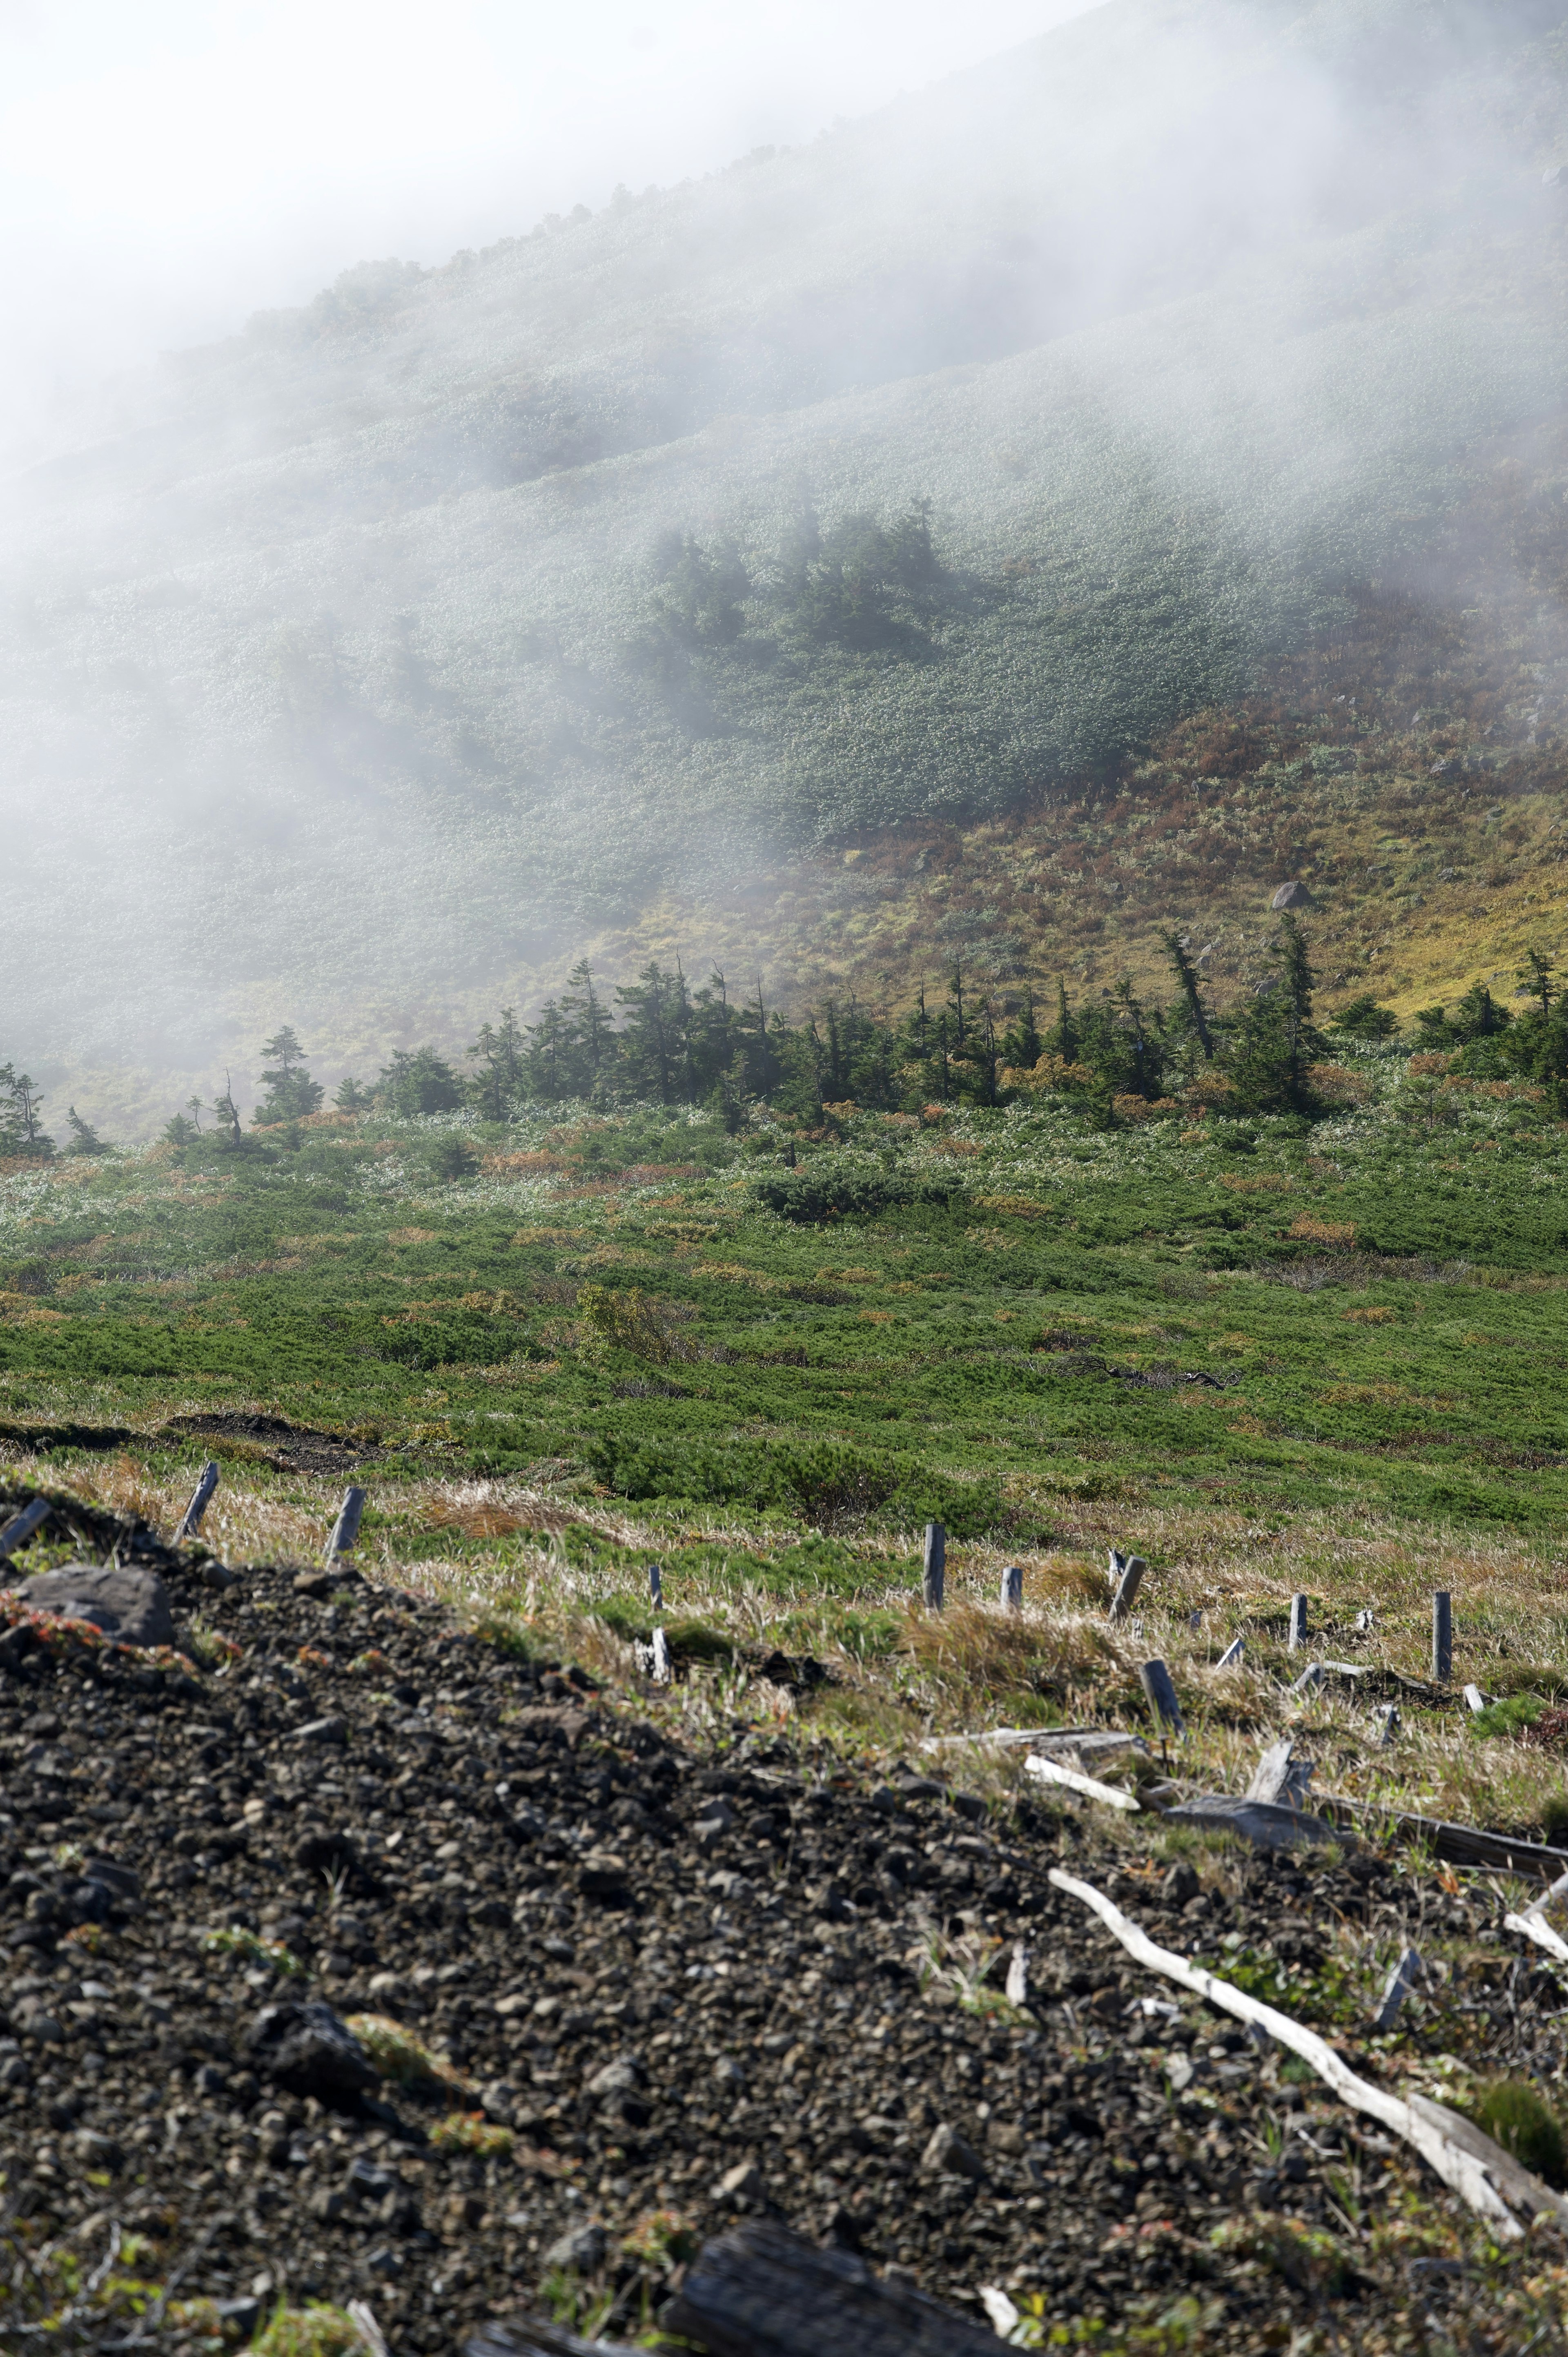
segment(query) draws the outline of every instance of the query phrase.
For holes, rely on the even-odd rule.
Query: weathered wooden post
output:
[[[1136,1555],[1122,1559],[1117,1587],[1111,1604],[1109,1617],[1112,1622],[1121,1622],[1128,1618],[1147,1568],[1145,1560]]]
[[[1023,1606],[1024,1575],[1022,1567],[1015,1566],[1004,1568],[1002,1574],[1001,1600],[1003,1609],[1012,1613],[1020,1613]]]
[[[0,1561],[5,1560],[16,1547],[31,1537],[48,1517],[52,1509],[47,1500],[36,1499],[0,1531]]]
[[[1422,1959],[1414,1948],[1407,1947],[1402,1953],[1388,1977],[1379,2004],[1371,2016],[1370,2026],[1373,2034],[1385,2034],[1391,2029],[1403,2001],[1423,1972]]]
[[[940,1523],[933,1522],[926,1524],[924,1539],[923,1573],[923,1599],[928,1609],[940,1612],[943,1609],[945,1573],[945,1528]]]
[[[655,1561],[648,1566],[648,1576],[651,1605],[656,1609],[661,1609],[663,1605],[660,1566]]]
[[[1239,1636],[1233,1640],[1221,1655],[1216,1664],[1219,1669],[1235,1668],[1242,1666],[1244,1662],[1244,1641]]]
[[[1029,1950],[1022,1941],[1015,1941],[1007,1971],[1004,1992],[1007,2002],[1015,2007],[1022,2007],[1027,2002]]]
[[[197,1535],[206,1510],[220,1483],[220,1466],[215,1460],[205,1463],[194,1491],[174,1535],[173,1543],[177,1544]]]
[[[1452,1669],[1452,1597],[1450,1591],[1437,1591],[1433,1594],[1432,1673],[1434,1683],[1448,1684]]]
[[[1140,1670],[1140,1678],[1146,1697],[1163,1730],[1167,1725],[1179,1734],[1185,1732],[1184,1724],[1174,1684],[1166,1663],[1162,1658],[1144,1663]]]
[[[338,1557],[352,1554],[368,1493],[363,1488],[351,1486],[346,1491],[336,1523],[328,1545],[325,1560],[329,1568]]]
[[[1291,1602],[1288,1643],[1288,1651],[1294,1652],[1305,1647],[1308,1631],[1308,1597],[1302,1592],[1293,1596]]]
[[[671,1663],[664,1631],[660,1626],[653,1630],[651,1647],[652,1662],[651,1672],[653,1682],[661,1684],[671,1683]]]

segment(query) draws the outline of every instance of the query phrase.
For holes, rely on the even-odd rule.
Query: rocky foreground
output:
[[[1481,1884],[1435,1894],[1378,1857],[1263,1859],[1219,1881],[1140,1854],[1075,1803],[999,1804],[897,1761],[869,1770],[736,1727],[698,1756],[575,1668],[500,1652],[428,1602],[339,1575],[251,1566],[220,1591],[208,1566],[144,1541],[121,1557],[166,1584],[179,1649],[129,1651],[16,1606],[0,1646],[0,2156],[12,2324],[17,2333],[108,2255],[147,2287],[148,2315],[85,2306],[52,2345],[233,2346],[287,2303],[368,2301],[392,2352],[456,2352],[478,2325],[542,2298],[615,2336],[651,2321],[698,2241],[736,2216],[772,2212],[809,2236],[849,2245],[983,2322],[988,2286],[1105,2348],[1312,2348],[1303,2333],[1354,2334],[1367,2350],[1423,2345],[1429,2325],[1477,2350],[1518,2345],[1551,2312],[1461,2256],[1462,2213],[1420,2165],[1197,2003],[1142,1972],[1046,1873],[1059,1859],[1107,1890],[1167,1944],[1223,1957],[1226,1934],[1290,1961],[1319,1959],[1334,1918],[1473,1942],[1480,1960],[1468,2001],[1506,2060],[1558,2059],[1556,1980],[1498,1949],[1498,1899]],[[1028,2007],[1010,2008],[973,1968],[994,1939],[1031,1950]],[[1538,2247],[1522,2276],[1562,2260]]]

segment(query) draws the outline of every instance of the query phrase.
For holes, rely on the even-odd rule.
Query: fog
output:
[[[961,50],[935,9],[763,18],[743,34],[700,14],[603,11],[572,38],[478,8],[403,17],[391,42],[360,11],[174,12],[134,50],[106,16],[90,74],[52,30],[33,36],[37,108],[8,148],[11,236],[40,216],[25,388],[11,408],[33,449],[7,476],[0,604],[0,816],[19,894],[0,1060],[14,1054],[121,1133],[232,1067],[242,1103],[263,1033],[295,1021],[328,1081],[427,1035],[454,1049],[503,1002],[530,1012],[585,947],[618,979],[652,945],[701,956],[695,906],[772,888],[779,863],[869,830],[1005,809],[1132,754],[1178,714],[1235,694],[1372,577],[1466,586],[1454,524],[1475,481],[1560,408],[1568,330],[1564,289],[1565,38],[1551,1],[1116,0],[993,57],[966,60],[1041,22],[999,7],[965,17]]]
[[[734,9],[648,0],[595,0],[575,9],[496,5],[493,0],[265,0],[263,5],[149,0],[131,9],[106,0],[5,0],[0,6],[0,249],[6,258],[6,335],[0,354],[0,438],[59,436],[60,403],[89,393],[100,376],[238,329],[252,311],[303,302],[360,257],[394,254],[428,264],[531,228],[545,212],[602,207],[617,184],[668,183],[713,170],[758,145],[789,145],[1075,15],[1087,0],[977,0],[961,12],[928,0],[863,0],[852,9],[818,0]]]

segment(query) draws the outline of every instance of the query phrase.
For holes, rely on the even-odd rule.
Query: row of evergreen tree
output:
[[[1215,1011],[1184,938],[1163,936],[1172,988],[1164,1003],[1145,1004],[1128,983],[1077,1006],[1059,982],[1053,1008],[1042,1011],[1031,992],[1007,1015],[955,964],[938,1000],[922,989],[901,1020],[880,1020],[850,996],[830,996],[793,1025],[768,1007],[761,989],[738,999],[717,970],[699,988],[652,961],[607,998],[585,960],[531,1025],[507,1007],[469,1043],[459,1066],[431,1045],[395,1052],[371,1081],[345,1077],[332,1101],[338,1112],[424,1115],[468,1110],[499,1123],[527,1103],[708,1105],[735,1130],[757,1102],[806,1119],[832,1104],[912,1111],[929,1103],[995,1105],[1035,1085],[1077,1092],[1101,1119],[1116,1120],[1117,1101],[1158,1100],[1219,1075],[1226,1104],[1240,1113],[1320,1111],[1316,1071],[1334,1049],[1314,1017],[1315,978],[1302,926],[1286,914],[1271,949],[1271,974],[1232,1009]],[[1526,1009],[1516,1013],[1478,985],[1455,1006],[1421,1009],[1411,1046],[1446,1050],[1477,1074],[1522,1076],[1544,1085],[1558,1111],[1568,1114],[1568,999],[1548,958],[1531,950],[1520,977]],[[263,1045],[263,1097],[251,1118],[260,1130],[295,1123],[323,1110],[325,1095],[295,1029],[285,1025]],[[37,1082],[9,1064],[0,1066],[0,1155],[45,1157],[54,1153]],[[209,1104],[193,1096],[163,1133],[178,1147],[215,1134],[238,1146],[245,1130],[228,1080]],[[1330,1028],[1340,1039],[1392,1039],[1400,1028],[1391,1011],[1363,996],[1341,1010]],[[70,1106],[67,1153],[91,1156],[110,1149]]]

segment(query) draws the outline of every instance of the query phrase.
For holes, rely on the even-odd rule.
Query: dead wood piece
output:
[[[1286,1737],[1265,1749],[1248,1786],[1245,1796],[1247,1800],[1265,1803],[1273,1803],[1279,1801],[1282,1792],[1290,1781],[1294,1746],[1291,1738]]]
[[[1025,1761],[1026,1772],[1038,1780],[1071,1790],[1084,1797],[1132,1813],[1139,1811],[1139,1802],[1134,1796],[1118,1788],[1112,1787],[1048,1759],[1030,1755]]]
[[[1412,1947],[1405,1947],[1387,1978],[1380,2000],[1371,2018],[1371,2027],[1375,2034],[1386,2034],[1393,2026],[1406,1996],[1410,1993],[1423,1969],[1419,1953]]]
[[[1191,1824],[1203,1829],[1238,1833],[1261,1847],[1274,1849],[1303,1842],[1326,1842],[1343,1837],[1341,1828],[1326,1818],[1284,1803],[1271,1803],[1231,1795],[1204,1792],[1165,1811],[1167,1823]]]
[[[1414,2094],[1409,2099],[1412,2111],[1436,2128],[1484,2167],[1501,2195],[1531,2219],[1545,2212],[1561,2223],[1568,2223],[1568,2199],[1549,2188],[1466,2116],[1423,2095]]]
[[[1493,1867],[1543,1878],[1562,1876],[1568,1868],[1568,1851],[1409,1813],[1380,1809],[1375,1804],[1325,1795],[1325,1803],[1341,1816],[1390,1828],[1408,1837],[1426,1840],[1439,1857],[1450,1863]]]
[[[708,2241],[690,2266],[681,2291],[660,2319],[663,2331],[694,2341],[713,2357],[996,2357],[995,2335],[910,2287],[885,2282],[850,2251],[815,2248],[772,2221],[760,2219]]]
[[[488,2322],[465,2342],[463,2357],[603,2357],[603,2352],[616,2352],[618,2357],[636,2357],[628,2344],[583,2341],[545,2318],[527,2315],[510,2320]]]
[[[1568,1894],[1568,1873],[1564,1873],[1535,1900],[1520,1913],[1509,1913],[1503,1918],[1505,1928],[1527,1937],[1560,1961],[1568,1962],[1568,1943],[1546,1920],[1545,1910]]]
[[[1506,2175],[1520,2166],[1475,2129],[1460,2139],[1423,2110],[1360,2078],[1324,2040],[1296,2020],[1251,1997],[1203,1968],[1159,1946],[1097,1889],[1058,1868],[1051,1868],[1047,1879],[1092,1909],[1121,1944],[1144,1965],[1180,1984],[1250,2027],[1256,2026],[1305,2061],[1342,2101],[1372,2116],[1419,2152],[1442,2179],[1505,2238],[1518,2238],[1522,2231],[1500,2189]],[[1553,2197],[1535,2179],[1528,2179],[1534,2210],[1552,2207]]]

